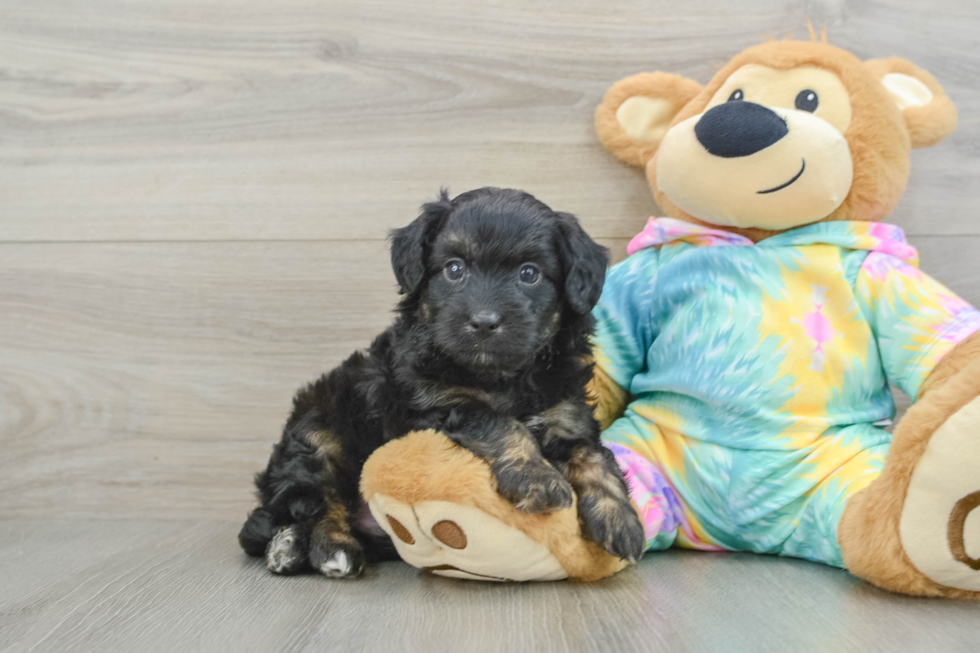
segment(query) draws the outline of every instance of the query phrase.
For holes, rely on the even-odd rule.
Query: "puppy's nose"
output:
[[[711,109],[702,116],[695,126],[695,133],[698,140],[710,154],[726,158],[749,156],[766,148],[777,142],[789,132],[784,120],[776,113],[764,106],[743,100],[726,102]]]
[[[501,320],[498,313],[490,311],[479,311],[471,316],[469,327],[481,335],[491,335],[499,328]]]

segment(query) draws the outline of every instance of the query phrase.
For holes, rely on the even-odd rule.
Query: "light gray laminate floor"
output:
[[[960,130],[939,147],[915,152],[909,187],[893,217],[921,251],[922,267],[974,303],[980,303],[980,49],[980,4],[955,0],[687,0],[411,0],[0,0],[0,651],[557,650],[883,650],[980,650],[980,605],[902,598],[881,593],[839,571],[799,561],[686,553],[649,554],[637,567],[598,585],[482,585],[426,577],[401,564],[386,564],[362,581],[338,583],[316,577],[274,578],[238,551],[234,534],[252,503],[251,475],[263,466],[296,387],[364,345],[387,324],[396,297],[385,245],[387,229],[407,223],[443,184],[456,192],[483,185],[523,187],[558,209],[575,212],[591,234],[622,258],[627,241],[657,209],[642,175],[605,154],[592,131],[592,112],[611,82],[637,72],[663,68],[705,82],[730,56],[770,35],[806,38],[806,19],[827,27],[830,40],[865,58],[901,55],[932,71],[960,107]]]
[[[841,571],[801,561],[736,554],[673,552],[647,557],[636,567],[597,584],[542,583],[501,585],[450,580],[426,575],[400,562],[385,563],[358,581],[330,581],[315,575],[285,578],[267,574],[259,561],[243,556],[234,543],[237,525],[211,521],[37,521],[20,519],[6,522],[0,536],[0,651],[117,651],[585,651],[789,651],[922,651],[977,650],[980,628],[975,604],[893,596],[862,584]]]

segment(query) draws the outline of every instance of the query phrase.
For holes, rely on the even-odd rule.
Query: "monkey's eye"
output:
[[[805,89],[796,96],[795,103],[796,108],[803,111],[814,112],[817,108],[819,104],[819,99],[817,94],[813,90]]]
[[[461,280],[465,274],[465,263],[459,259],[450,259],[445,265],[443,269],[443,273],[446,279],[452,282],[455,282]]]
[[[539,270],[534,264],[524,264],[521,268],[519,274],[519,280],[523,283],[529,285],[535,285],[540,279],[541,274]]]
[[[744,93],[742,89],[737,89],[729,96],[728,100],[729,102],[734,101],[739,101],[744,100]]]

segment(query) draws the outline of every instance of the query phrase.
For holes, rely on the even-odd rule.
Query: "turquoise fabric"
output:
[[[847,498],[873,481],[882,469],[892,437],[881,427],[896,414],[889,381],[913,397],[942,356],[980,327],[980,312],[917,269],[917,254],[895,225],[860,222],[827,222],[789,231],[756,244],[740,236],[671,219],[654,220],[630,243],[631,256],[611,269],[597,309],[596,364],[635,397],[624,416],[602,435],[630,479],[634,501],[647,529],[648,550],[672,546],[753,551],[799,557],[843,566],[835,533]]]

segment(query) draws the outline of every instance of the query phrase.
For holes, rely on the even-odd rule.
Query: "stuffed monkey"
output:
[[[707,85],[664,72],[639,74],[614,83],[596,113],[596,127],[603,144],[622,161],[644,168],[655,198],[667,217],[652,220],[628,245],[629,257],[611,269],[596,313],[596,414],[605,429],[603,438],[625,472],[650,551],[672,546],[779,554],[839,566],[885,589],[911,594],[980,599],[980,417],[980,313],[918,268],[917,254],[899,228],[884,222],[906,188],[911,148],[933,146],[956,128],[956,109],[932,75],[899,58],[863,61],[826,43],[783,41],[753,46],[734,57]],[[391,505],[436,552],[450,549],[431,528],[444,515],[467,512],[471,541],[498,542],[527,537],[536,553],[506,554],[507,544],[479,560],[459,563],[494,579],[598,578],[623,566],[580,536],[572,515],[523,515],[504,502],[491,506],[493,479],[486,474],[459,492],[431,483],[420,492],[385,485],[384,475],[412,479],[422,462],[399,465],[390,447],[408,461],[412,449],[439,445],[444,436],[428,432],[377,451],[361,477],[365,498],[408,562],[438,568],[441,553],[422,561],[385,519]],[[889,382],[906,392],[915,402],[891,434],[883,428],[896,413]],[[467,452],[454,450],[439,475],[475,461]],[[568,556],[574,544],[591,555]]]

